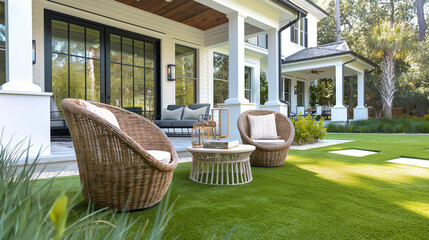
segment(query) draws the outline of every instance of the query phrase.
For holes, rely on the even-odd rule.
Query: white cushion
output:
[[[278,137],[276,127],[275,117],[274,113],[270,113],[272,114],[262,115],[258,116],[248,115],[248,117],[250,128],[250,135],[251,139],[278,139]]]
[[[171,155],[170,152],[158,150],[148,150],[146,151],[156,159],[161,162],[167,164],[169,163],[171,159]]]
[[[98,107],[86,101],[82,100],[80,100],[81,106],[85,109],[95,114],[104,119],[110,123],[120,129],[119,124],[114,114],[110,111],[106,109]]]
[[[205,107],[203,107],[193,110],[187,107],[185,107],[184,111],[183,120],[200,120],[197,118],[201,115],[205,115],[206,114],[207,106]]]
[[[286,142],[284,141],[286,140],[280,139],[275,139],[271,140],[253,140],[254,142],[262,145],[271,146],[281,145]]]
[[[162,113],[161,120],[180,120],[182,115],[183,107],[181,107],[174,110],[169,110],[165,108],[163,109]]]

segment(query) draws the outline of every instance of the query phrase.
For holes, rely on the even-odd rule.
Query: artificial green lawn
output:
[[[218,238],[225,236],[233,228],[232,239],[420,239],[429,238],[429,168],[416,167],[384,162],[402,156],[429,159],[429,135],[344,134],[327,134],[326,139],[356,140],[349,143],[308,150],[291,150],[284,166],[276,168],[260,168],[252,167],[253,181],[245,185],[233,186],[212,186],[195,183],[189,180],[191,163],[180,164],[175,171],[172,185],[171,200],[177,200],[174,206],[174,214],[167,228],[165,237],[169,239],[179,235],[179,239],[206,239],[214,235]],[[69,185],[67,195],[72,196],[81,189],[78,176],[55,179],[51,194],[54,199]],[[365,157],[351,157],[329,153],[329,151],[350,148],[379,151],[379,153]],[[132,217],[141,218],[142,225],[147,218],[153,221],[157,207],[148,210],[130,213]],[[86,204],[82,201],[75,210],[77,212],[86,210]]]

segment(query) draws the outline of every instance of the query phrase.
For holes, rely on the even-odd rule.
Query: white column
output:
[[[267,32],[268,38],[268,70],[267,74],[268,88],[268,101],[263,105],[265,106],[260,106],[260,109],[269,110],[279,112],[287,116],[288,110],[286,104],[280,102],[279,95],[280,88],[279,71],[279,64],[280,58],[278,50],[279,41],[278,36],[277,29],[272,29]]]
[[[357,77],[358,77],[357,88],[357,99],[358,101],[357,106],[359,107],[363,107],[365,106],[364,101],[364,73],[359,73]]]
[[[364,120],[368,119],[368,109],[369,108],[365,107],[365,103],[364,98],[365,100],[364,81],[364,73],[360,73],[358,74],[357,91],[357,95],[358,101],[357,106],[358,107],[354,108],[354,120]]]
[[[229,20],[229,98],[224,102],[228,104],[241,103],[248,103],[248,101],[244,96],[244,64],[245,60],[244,45],[245,41],[244,34],[244,28],[245,26],[244,22],[245,16],[237,12],[236,13],[228,14],[227,16]]]
[[[244,96],[244,80],[245,55],[244,50],[245,40],[244,36],[245,16],[240,13],[236,12],[227,15],[229,22],[229,98],[225,102],[229,111],[229,139],[241,139],[237,126],[237,120],[241,113],[245,111],[255,109],[255,104],[248,101]]]
[[[6,36],[7,55],[6,59],[7,63],[6,69],[7,77],[7,83],[1,86],[0,93],[0,128],[4,130],[2,138],[0,140],[5,147],[8,144],[13,147],[18,146],[20,141],[25,140],[25,144],[23,144],[19,150],[26,150],[28,145],[28,141],[30,141],[31,146],[28,152],[30,158],[34,158],[40,152],[40,156],[51,155],[50,136],[50,101],[49,97],[53,94],[41,92],[41,88],[33,84],[32,67],[32,0],[10,0],[6,2],[6,27],[7,31]],[[21,160],[18,164],[24,164]]]
[[[276,29],[273,29],[267,32],[268,38],[268,70],[267,74],[268,88],[268,102],[264,105],[276,105],[280,104],[279,97],[279,65],[278,42],[278,35]]]
[[[341,64],[335,66],[336,72],[336,81],[335,85],[336,93],[336,103],[335,107],[344,107],[344,101],[343,82],[344,84],[343,68]]]
[[[32,70],[32,0],[13,0],[11,1],[6,1],[6,62],[6,75],[7,83],[1,86],[1,90],[18,91],[41,92],[41,88],[33,83]]]
[[[335,66],[336,70],[335,85],[336,93],[336,105],[332,108],[331,109],[331,120],[334,122],[343,122],[347,121],[347,109],[344,105],[344,100],[343,83],[344,81],[343,68],[342,64],[339,64]]]

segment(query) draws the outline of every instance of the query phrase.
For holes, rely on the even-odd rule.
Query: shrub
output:
[[[356,121],[351,122],[349,126],[338,125],[334,124],[329,124],[327,127],[328,132],[339,132],[362,133],[429,133],[429,121],[423,119],[401,118],[394,118],[393,120],[375,119]]]
[[[326,133],[326,129],[323,124],[323,118],[321,118],[318,122],[314,119],[312,119],[310,114],[305,117],[300,116],[299,115],[297,120],[292,120],[293,124],[294,124],[295,132],[294,142],[298,144],[313,143],[323,139]]]

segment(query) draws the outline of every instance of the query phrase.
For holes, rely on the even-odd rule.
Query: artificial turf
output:
[[[308,150],[291,150],[284,165],[277,168],[262,168],[252,167],[253,181],[247,184],[235,186],[212,186],[195,183],[189,179],[191,163],[180,163],[175,171],[172,184],[171,200],[175,200],[174,213],[164,236],[168,239],[179,236],[179,239],[206,239],[215,236],[220,239],[233,229],[231,239],[429,239],[429,169],[385,162],[387,160],[400,157],[409,157],[429,159],[429,135],[346,134],[328,134],[326,138],[333,139],[356,140],[352,142],[327,147]],[[71,196],[80,191],[79,177],[75,176],[55,179],[51,193],[54,199],[68,186],[67,194]],[[350,148],[377,151],[377,154],[364,157],[352,157],[334,154],[329,151]],[[142,225],[147,218],[153,221],[158,207],[143,211],[130,213],[133,218],[140,218]],[[83,201],[74,210],[77,214],[87,208]],[[138,228],[131,228],[130,234]]]

